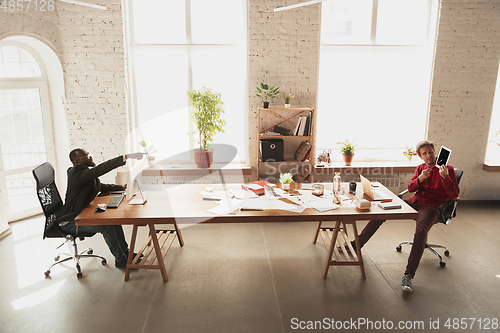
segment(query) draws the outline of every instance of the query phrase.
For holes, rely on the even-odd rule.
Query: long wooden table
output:
[[[179,225],[185,224],[208,223],[257,223],[280,222],[316,222],[317,226],[313,241],[314,243],[320,234],[328,251],[323,277],[326,278],[330,266],[337,265],[355,265],[360,266],[363,279],[365,275],[361,251],[337,251],[337,246],[347,242],[347,232],[346,225],[351,225],[353,229],[353,235],[358,249],[360,250],[356,221],[363,220],[387,220],[414,219],[418,216],[417,212],[403,201],[379,184],[379,189],[383,189],[392,196],[393,201],[401,204],[402,209],[384,210],[374,204],[369,211],[361,211],[353,207],[346,207],[346,202],[338,209],[325,212],[319,212],[311,208],[307,208],[301,213],[275,209],[271,209],[263,211],[238,211],[234,214],[218,216],[206,211],[219,204],[215,202],[204,200],[199,192],[205,190],[206,184],[183,184],[167,188],[165,191],[148,192],[148,202],[143,205],[130,205],[124,200],[117,209],[108,209],[104,212],[98,213],[94,211],[98,204],[103,203],[107,204],[112,197],[97,197],[75,220],[76,225],[133,225],[129,256],[125,276],[125,282],[129,279],[131,269],[138,268],[159,269],[165,283],[168,279],[163,259],[176,237],[182,247],[183,241]],[[138,226],[149,226],[149,238],[137,253],[145,255],[141,261],[139,256],[132,257],[137,237]],[[226,184],[225,189],[230,190],[242,189],[240,184]],[[173,229],[169,230],[160,230],[154,226],[164,224],[172,225]],[[323,227],[322,222],[335,221],[335,227]],[[363,198],[360,184],[358,184],[358,193],[352,198]],[[212,185],[214,191],[223,190],[223,185]],[[306,200],[307,193],[300,197]]]

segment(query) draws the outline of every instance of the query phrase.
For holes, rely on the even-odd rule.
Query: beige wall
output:
[[[117,1],[101,0],[100,4],[108,7],[107,11],[82,7],[56,1],[56,11],[43,13],[25,12],[0,12],[0,39],[14,35],[24,35],[36,37],[51,47],[61,61],[65,86],[63,105],[68,129],[68,147],[83,147],[92,152],[97,162],[124,152],[127,130],[124,45],[122,7]],[[500,173],[486,173],[482,169],[500,54],[500,0],[479,1],[442,0],[430,108],[428,137],[440,145],[445,144],[453,150],[451,164],[465,170],[461,195],[462,199],[500,199],[498,188]],[[249,150],[251,167],[256,168],[257,138],[257,108],[261,101],[255,96],[255,87],[262,81],[280,86],[284,92],[292,92],[298,97],[293,100],[294,105],[316,107],[316,97],[318,89],[319,37],[320,4],[274,13],[273,8],[293,3],[289,1],[248,0],[248,67],[250,108],[249,113]],[[283,103],[281,96],[275,100],[276,105]],[[411,175],[395,175],[407,180]],[[114,173],[104,180],[113,181]],[[69,161],[61,161],[59,165],[69,165]]]

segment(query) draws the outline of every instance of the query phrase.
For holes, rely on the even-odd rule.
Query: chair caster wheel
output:
[[[106,259],[102,259],[101,263],[104,267],[107,263]]]
[[[446,262],[440,262],[440,265],[443,269],[446,265]]]
[[[397,252],[401,252],[402,250],[402,246],[397,246],[396,249]]]
[[[449,253],[450,254],[448,250],[447,249],[444,253],[445,256],[448,257],[449,257]]]
[[[79,272],[78,274],[77,272],[77,278],[79,279],[83,277],[83,273]]]
[[[90,249],[86,252],[89,254],[93,254],[93,249],[89,248]]]
[[[49,270],[45,272],[44,271],[44,275],[46,278],[50,276],[50,270]]]
[[[60,258],[59,254],[58,257],[57,255],[54,259],[54,261],[58,261]]]

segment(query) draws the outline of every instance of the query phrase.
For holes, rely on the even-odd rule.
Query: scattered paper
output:
[[[302,213],[307,207],[301,205],[288,203],[279,200],[275,202],[274,208],[276,209],[289,211],[298,213]]]
[[[248,191],[243,189],[241,190],[231,190],[230,192],[234,198],[239,199],[243,199],[256,198],[260,197],[258,195],[251,191]]]
[[[320,212],[326,212],[324,211],[334,210],[338,208],[339,207],[330,200],[332,199],[325,199],[317,198],[319,199],[315,199],[307,201],[306,200],[306,204],[310,207]]]
[[[220,204],[208,210],[207,211],[207,212],[222,216],[227,215],[236,211],[240,208],[242,201],[237,199],[230,199],[222,201],[221,200]]]
[[[242,201],[240,210],[245,211],[261,211],[265,210],[266,202],[265,200],[262,200],[259,198],[255,199],[246,199]]]

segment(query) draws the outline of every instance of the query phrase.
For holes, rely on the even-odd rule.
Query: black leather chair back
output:
[[[55,222],[56,220],[56,215],[62,207],[63,203],[59,192],[55,183],[55,173],[54,169],[50,163],[46,162],[32,170],[32,172],[36,182],[36,187],[37,195],[46,218],[43,238],[49,237],[50,238],[55,238],[64,237],[67,233],[63,232]]]
[[[456,217],[456,208],[458,200],[458,198],[455,200],[450,200],[442,204],[439,208],[440,215],[435,223],[441,223],[448,224],[452,218]],[[457,179],[457,183],[459,184],[463,174],[463,170],[459,169],[455,169],[455,171]]]

